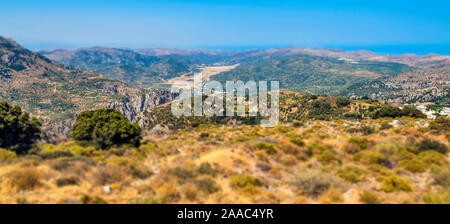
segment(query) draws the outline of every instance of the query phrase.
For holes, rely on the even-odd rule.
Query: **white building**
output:
[[[450,116],[450,108],[449,107],[445,107],[441,110],[440,115],[445,116]]]

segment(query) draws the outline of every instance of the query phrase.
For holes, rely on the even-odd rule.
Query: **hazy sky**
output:
[[[372,45],[427,44],[450,44],[450,4],[448,0],[406,1],[385,0],[371,1],[323,1],[261,1],[231,0],[217,1],[213,0],[197,1],[149,1],[136,0],[120,1],[81,0],[69,2],[44,0],[36,1],[14,0],[0,0],[0,35],[13,38],[24,44],[47,43],[57,43],[78,46],[87,45],[162,46],[170,47],[271,46],[332,46],[353,45],[357,46]]]

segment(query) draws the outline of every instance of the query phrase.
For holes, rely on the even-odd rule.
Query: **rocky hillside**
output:
[[[180,75],[189,71],[189,66],[184,61],[162,56],[160,57],[140,54],[131,50],[95,47],[95,48],[72,50],[63,50],[45,51],[39,52],[48,58],[57,62],[83,70],[92,70],[127,83],[135,85],[144,88],[153,86],[166,80]]]
[[[159,105],[168,103],[174,99],[177,95],[172,93],[168,90],[157,90],[141,95],[134,96],[132,97],[128,97],[121,100],[110,103],[105,106],[108,108],[113,108],[117,110],[123,114],[132,122],[138,122],[141,126],[143,125],[142,120],[142,116],[145,111],[150,110]]]
[[[351,96],[360,95],[366,95],[375,98],[383,99],[398,103],[409,103],[432,102],[438,102],[441,104],[450,104],[450,66],[446,66],[440,68],[419,70],[403,73],[396,76],[383,78],[370,82],[352,85],[347,95]]]
[[[19,105],[34,116],[42,120],[46,126],[59,131],[68,129],[58,124],[70,122],[78,112],[94,108],[106,103],[120,99],[129,95],[136,95],[140,93],[141,89],[129,86],[124,83],[94,72],[87,72],[69,68],[63,65],[53,62],[45,57],[24,48],[19,45],[11,39],[0,37],[0,100],[6,100],[12,104]]]
[[[363,119],[371,117],[375,111],[381,108],[383,104],[375,100],[367,99],[351,100],[345,97],[321,96],[300,93],[286,90],[282,90],[279,97],[280,103],[280,112],[279,116],[280,122],[319,120],[348,119],[347,120]],[[259,116],[254,117],[226,116],[213,117],[199,116],[187,116],[175,117],[171,112],[171,104],[163,104],[144,112],[139,121],[141,126],[145,129],[150,130],[162,127],[169,129],[182,129],[195,127],[204,124],[237,125],[259,125],[261,120],[266,118]]]

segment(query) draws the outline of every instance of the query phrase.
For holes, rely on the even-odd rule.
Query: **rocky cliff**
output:
[[[140,123],[141,119],[140,119],[143,112],[149,109],[151,109],[159,105],[167,103],[173,100],[177,95],[170,92],[170,90],[157,90],[145,94],[132,97],[125,98],[121,100],[110,103],[105,106],[107,108],[112,108],[117,110],[123,114],[132,122],[137,122],[141,125]]]

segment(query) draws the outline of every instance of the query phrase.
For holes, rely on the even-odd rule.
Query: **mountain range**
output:
[[[214,50],[156,49],[121,49],[100,47],[71,50],[57,50],[33,52],[22,47],[11,39],[0,37],[0,99],[19,105],[36,117],[42,120],[48,129],[60,133],[68,132],[75,116],[81,111],[101,107],[113,107],[125,114],[130,120],[139,122],[146,110],[171,101],[175,96],[160,87],[169,87],[169,80],[181,76],[189,76],[205,67],[214,66],[226,66],[230,68],[214,74],[208,78],[219,81],[232,80],[279,80],[282,88],[302,92],[317,94],[341,95],[356,98],[365,96],[395,102],[400,104],[409,103],[432,102],[445,105],[449,105],[450,83],[450,57],[432,54],[426,55],[380,55],[367,51],[344,51],[336,49],[283,48],[262,50]]]

